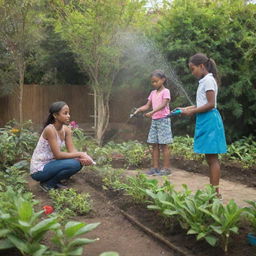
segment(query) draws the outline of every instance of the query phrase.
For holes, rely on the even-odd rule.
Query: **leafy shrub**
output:
[[[254,165],[255,165],[256,153],[256,138],[252,136],[248,136],[250,137],[244,137],[228,146],[228,152],[224,157],[225,159],[232,160],[236,162],[240,162],[243,166],[244,167],[250,167]]]
[[[256,201],[248,200],[249,201],[245,201],[251,206],[245,208],[246,214],[251,225],[253,230],[253,233],[256,234]]]
[[[117,143],[111,142],[107,143],[104,147],[99,148],[96,147],[92,153],[92,156],[94,156],[96,160],[97,164],[108,164],[112,161],[112,156],[116,154],[121,155],[123,156],[129,166],[139,166],[144,160],[149,158],[149,151],[146,145],[142,144],[137,141],[127,141],[129,142]]]
[[[82,255],[83,251],[83,245],[96,241],[99,239],[92,240],[85,238],[77,238],[77,236],[84,234],[97,227],[99,223],[86,224],[84,223],[70,221],[65,226],[63,230],[58,222],[58,216],[53,214],[49,215],[45,219],[41,219],[44,212],[45,211],[35,212],[33,207],[36,201],[30,200],[22,193],[18,193],[10,188],[7,189],[3,198],[8,198],[8,201],[11,207],[6,208],[1,199],[0,204],[0,250],[15,247],[24,255],[39,255],[37,256],[46,255],[57,256],[61,255],[65,256],[76,255]],[[42,243],[45,239],[49,232],[50,231],[54,232],[52,240],[57,246],[56,250],[53,251]]]
[[[227,154],[221,155],[220,158],[228,161],[237,163],[241,163],[244,168],[248,168],[255,165],[256,151],[256,139],[252,136],[248,136],[250,137],[245,137],[229,145],[228,146],[228,150]],[[194,141],[192,137],[187,136],[185,137],[180,136],[178,137],[174,137],[174,142],[170,146],[172,153],[183,158],[187,160],[204,160],[204,154],[197,154],[193,152],[193,145]]]
[[[74,128],[73,130],[72,128],[73,136],[73,140],[74,144],[78,151],[87,151],[88,154],[92,154],[95,148],[99,146],[98,145],[95,139],[87,135],[86,134],[84,130],[79,128]]]
[[[187,160],[202,160],[204,159],[204,155],[194,153],[193,148],[194,139],[192,137],[186,136],[175,136],[172,144],[170,144],[171,153],[181,157]]]
[[[0,191],[6,191],[7,186],[11,186],[15,191],[24,192],[26,191],[26,186],[27,182],[25,178],[26,176],[27,171],[23,169],[25,168],[24,167],[28,165],[28,162],[25,160],[23,160],[8,168],[2,171],[0,171]]]
[[[118,190],[122,189],[122,182],[123,178],[122,175],[124,171],[123,169],[114,169],[109,166],[105,166],[102,168],[96,168],[101,176],[102,176],[103,185],[103,189],[109,189]]]
[[[14,164],[18,161],[24,159],[30,159],[32,153],[34,149],[38,139],[38,134],[30,130],[31,126],[31,121],[24,123],[21,128],[16,128],[20,126],[14,121],[7,124],[4,128],[0,128],[0,168],[2,169]]]
[[[91,210],[91,203],[89,194],[80,194],[75,190],[71,188],[70,189],[56,190],[50,190],[49,195],[52,200],[53,200],[54,206],[54,207],[61,217],[63,219],[65,219],[71,216],[81,215],[86,214]]]
[[[148,189],[152,189],[150,190],[155,191],[157,188],[158,181],[154,179],[148,179],[146,175],[144,174],[139,173],[134,177],[127,177],[127,178],[126,182],[121,185],[123,189],[124,189],[126,194],[130,195],[136,201],[134,202],[144,203],[148,197],[146,191]]]

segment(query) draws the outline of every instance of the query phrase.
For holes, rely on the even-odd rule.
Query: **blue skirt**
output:
[[[194,139],[194,152],[201,154],[214,154],[225,153],[227,152],[227,148],[225,134],[222,119],[217,109],[213,109],[209,111],[202,113],[198,113],[196,116],[196,123]]]

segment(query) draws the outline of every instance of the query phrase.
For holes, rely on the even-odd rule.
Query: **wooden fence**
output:
[[[23,110],[24,120],[32,120],[34,124],[39,126],[43,123],[47,116],[49,107],[54,101],[58,101],[62,100],[66,102],[70,106],[72,113],[72,120],[76,120],[78,122],[85,122],[86,119],[88,123],[89,122],[93,122],[91,117],[89,116],[93,114],[93,98],[90,94],[89,88],[84,86],[51,86],[29,85],[24,85],[23,106]],[[18,99],[14,92],[14,94],[3,97],[0,98],[0,126],[3,126],[7,122],[12,119],[18,120]]]
[[[71,120],[77,121],[82,128],[91,127],[93,126],[94,102],[93,96],[88,86],[79,86],[75,85],[65,86],[52,86],[30,85],[24,85],[23,104],[23,110],[24,120],[32,120],[36,128],[41,127],[48,114],[49,107],[53,102],[63,100],[70,106],[71,112]],[[129,116],[131,109],[147,102],[147,92],[136,89],[122,88],[114,92],[110,100],[110,128],[115,127],[117,130],[122,124],[126,122]],[[2,97],[0,97],[0,127],[4,126],[8,121],[14,119],[18,120],[18,100],[16,95],[14,94]]]

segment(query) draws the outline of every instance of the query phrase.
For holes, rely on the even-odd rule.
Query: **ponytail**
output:
[[[203,64],[209,73],[212,73],[218,85],[220,85],[220,79],[219,74],[217,68],[217,66],[215,62],[212,58],[208,58],[205,54],[199,53],[198,53],[189,58],[189,62],[197,66],[200,66],[198,65]]]
[[[52,124],[53,124],[55,120],[54,115],[55,113],[59,113],[59,111],[64,107],[62,106],[68,105],[63,101],[58,101],[60,102],[55,102],[50,106],[49,110],[49,114],[43,126],[43,130],[47,125]]]

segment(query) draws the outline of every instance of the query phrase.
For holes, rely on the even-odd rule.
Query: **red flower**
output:
[[[45,214],[51,214],[54,210],[52,206],[46,205],[47,206],[43,206],[43,207]]]

